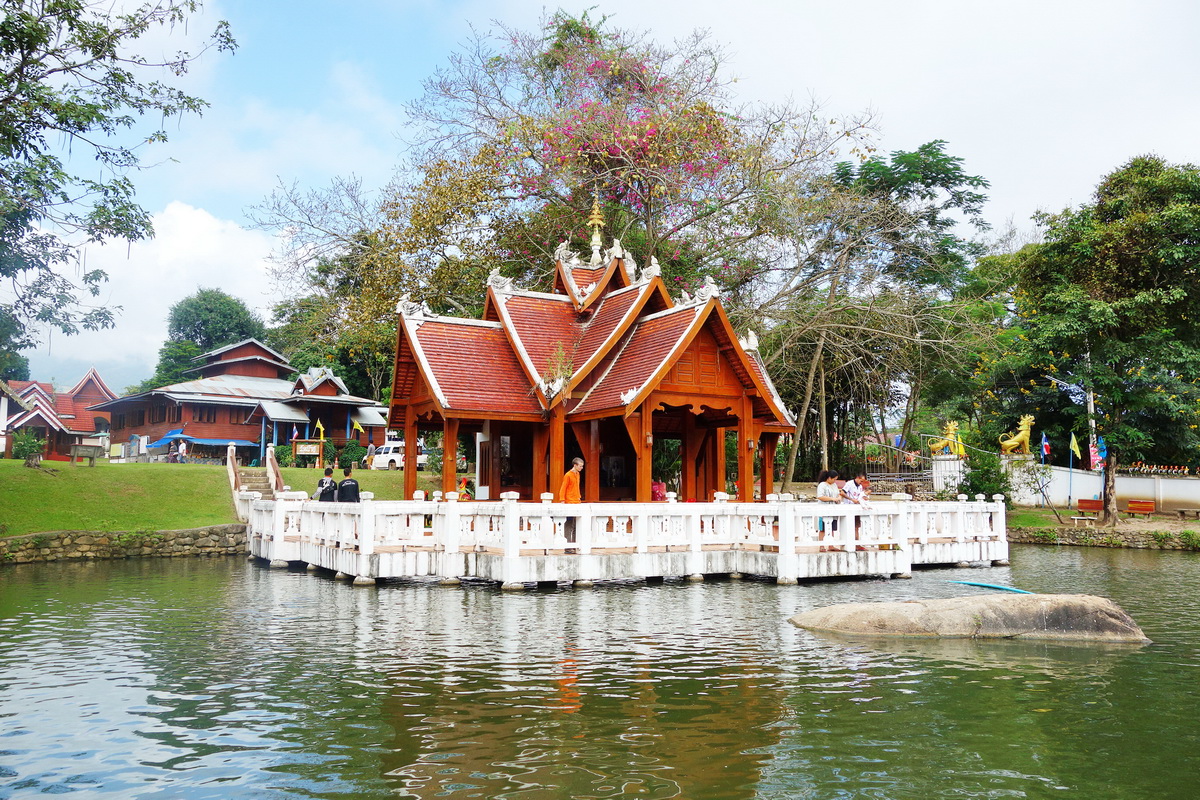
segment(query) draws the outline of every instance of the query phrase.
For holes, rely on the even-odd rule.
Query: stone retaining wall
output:
[[[1009,528],[1007,534],[1009,543],[1048,544],[1070,546],[1090,546],[1147,549],[1192,550],[1200,549],[1200,535],[1193,531],[1185,531],[1126,529],[1060,527],[1056,528]]]
[[[226,524],[185,530],[112,532],[64,531],[23,535],[0,540],[0,565],[49,561],[87,560],[139,557],[177,557],[243,554],[247,552],[245,524]]]

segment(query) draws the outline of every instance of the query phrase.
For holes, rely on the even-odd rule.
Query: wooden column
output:
[[[768,495],[773,493],[774,469],[774,464],[779,433],[763,433],[760,438],[761,465],[760,488],[761,499],[765,501]]]
[[[712,455],[712,484],[706,501],[712,501],[712,491],[726,491],[726,475],[727,471],[725,442],[726,432],[725,428],[717,428],[713,430]]]
[[[697,430],[695,424],[695,415],[689,411],[685,411],[681,447],[681,461],[682,465],[679,492],[680,499],[685,500],[696,497],[697,477],[697,462],[699,457],[701,440],[697,440]]]
[[[404,438],[405,446],[404,469],[404,500],[411,500],[417,488],[417,444],[418,438],[415,412],[412,406],[405,406],[404,419]]]
[[[651,492],[649,473],[651,462],[652,444],[647,444],[647,439],[653,429],[650,420],[652,406],[649,399],[641,405],[638,411],[625,418],[624,422],[635,456],[635,502],[650,502]]]
[[[546,460],[549,431],[546,425],[538,423],[534,425],[533,438],[533,455],[532,500],[536,501],[540,500],[540,495],[548,491],[547,458]]]
[[[457,440],[460,421],[456,418],[445,418],[443,422],[442,486],[443,493],[455,491],[457,487]]]
[[[551,411],[549,430],[549,468],[548,479],[556,501],[562,502],[564,498],[560,495],[561,481],[566,471],[565,460],[565,407],[563,403],[558,403]]]
[[[755,450],[751,447],[757,445],[754,434],[754,429],[752,413],[752,400],[748,397],[743,397],[739,412],[738,427],[738,450],[737,454],[738,468],[738,499],[743,502],[753,501],[753,467]]]
[[[591,420],[586,422],[572,423],[571,427],[583,453],[585,464],[582,479],[582,493],[584,502],[595,502],[599,500],[599,465],[600,461],[599,440],[599,420]]]

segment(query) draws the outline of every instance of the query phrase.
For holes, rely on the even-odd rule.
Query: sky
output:
[[[120,308],[116,329],[69,336],[45,332],[43,346],[28,352],[33,378],[69,388],[93,365],[117,393],[153,374],[170,306],[201,288],[222,288],[268,318],[271,305],[287,296],[288,287],[273,285],[268,272],[274,237],[251,226],[246,213],[281,183],[319,189],[337,176],[357,175],[368,188],[384,185],[399,162],[406,144],[405,104],[419,97],[422,83],[476,31],[488,31],[494,21],[533,30],[545,12],[591,10],[617,27],[640,30],[667,44],[702,28],[725,47],[740,99],[748,103],[817,100],[832,117],[872,112],[880,151],[910,150],[934,139],[947,140],[947,153],[963,158],[965,170],[991,181],[985,216],[994,227],[1032,231],[1031,214],[1085,203],[1101,177],[1137,155],[1153,152],[1173,162],[1200,163],[1200,51],[1191,39],[1200,27],[1200,5],[1188,0],[1009,0],[987,3],[958,0],[742,0],[733,3],[710,0],[590,0],[579,6],[498,0],[345,0],[337,4],[307,0],[209,0],[183,31],[148,45],[176,48],[228,19],[239,45],[235,54],[205,53],[179,85],[211,103],[203,115],[171,123],[168,142],[142,154],[149,168],[135,175],[139,201],[155,218],[153,241],[88,247],[85,268],[103,268],[110,276],[99,300]]]

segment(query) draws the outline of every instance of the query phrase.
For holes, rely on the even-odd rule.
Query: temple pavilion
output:
[[[434,315],[425,305],[401,299],[389,428],[404,431],[406,497],[416,490],[418,439],[425,431],[443,432],[443,464],[457,464],[459,439],[474,434],[478,500],[514,491],[527,501],[558,490],[562,476],[576,456],[584,458],[583,501],[651,501],[653,480],[678,482],[679,500],[711,500],[715,491],[726,491],[726,433],[736,431],[737,497],[745,502],[753,499],[756,455],[760,464],[757,493],[764,499],[771,492],[776,440],[795,426],[765,370],[753,333],[743,340],[735,334],[711,279],[693,295],[671,298],[655,258],[641,271],[617,239],[603,252],[599,213],[592,211],[591,259],[585,263],[563,243],[555,253],[555,280],[552,293],[520,290],[494,270],[488,281],[481,320]],[[654,474],[654,440],[672,439],[683,464],[677,475]],[[455,470],[443,470],[443,491],[455,490]]]

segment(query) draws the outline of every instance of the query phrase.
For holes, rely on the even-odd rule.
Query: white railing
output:
[[[373,501],[366,492],[362,503],[326,503],[310,501],[304,493],[286,492],[273,501],[247,497],[250,536],[277,542],[290,541],[368,553],[422,549],[451,552],[488,552],[509,557],[558,553],[697,551],[717,548],[767,550],[784,555],[827,550],[906,549],[913,544],[1002,540],[1005,536],[1003,502],[961,498],[959,502],[910,502],[903,496],[862,506],[821,504],[771,495],[765,503],[730,503],[722,494],[712,503],[520,503],[512,493],[497,501],[458,502],[453,492],[445,500]],[[574,542],[567,539],[573,521]]]

